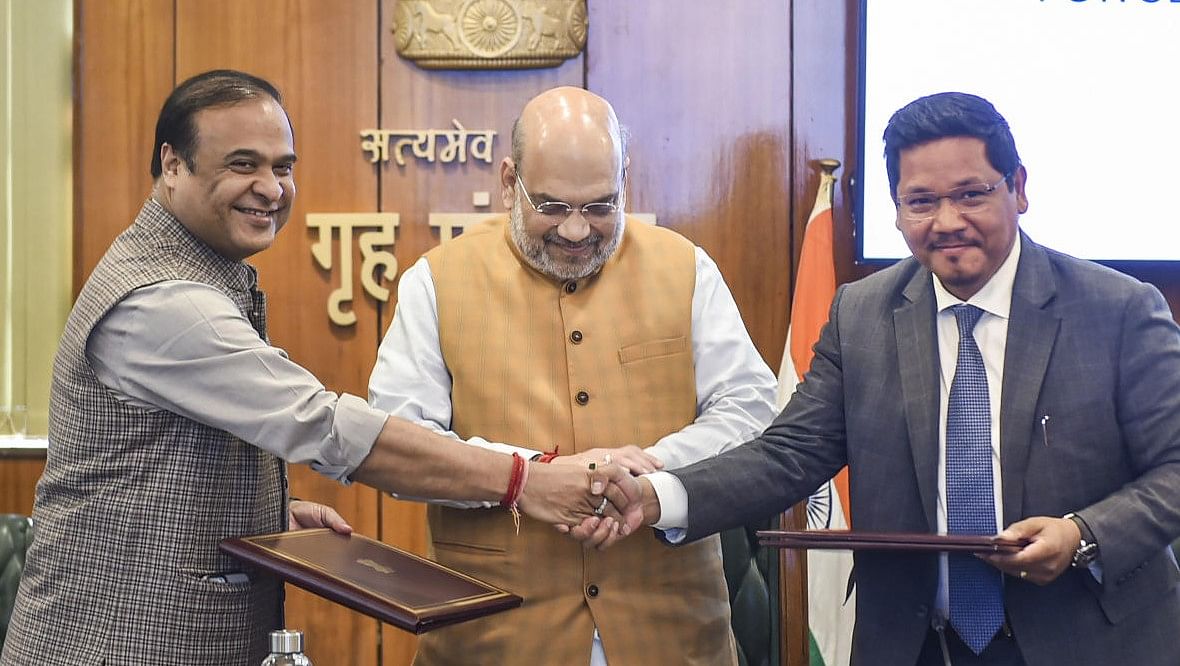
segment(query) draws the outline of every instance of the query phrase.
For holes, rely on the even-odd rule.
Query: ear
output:
[[[169,143],[162,143],[160,150],[160,158],[162,171],[161,176],[167,186],[174,186],[176,180],[179,175],[181,167],[186,167],[183,159],[175,149]]]
[[[500,167],[501,190],[502,202],[506,210],[511,210],[513,206],[516,196],[516,181],[517,173],[515,165],[511,157],[505,157],[502,161]]]
[[[1024,166],[1020,165],[1014,175],[1013,186],[1016,194],[1017,208],[1018,213],[1023,214],[1028,211],[1029,203],[1026,195],[1025,188],[1027,177],[1027,172]]]

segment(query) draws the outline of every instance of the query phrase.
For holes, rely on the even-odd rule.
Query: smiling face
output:
[[[967,300],[984,286],[1007,257],[1018,237],[1018,217],[1029,207],[1025,192],[1026,172],[1022,166],[1015,171],[1012,187],[1003,183],[989,195],[988,203],[979,210],[961,213],[946,199],[939,199],[933,218],[917,222],[904,219],[899,211],[897,225],[915,258],[936,275],[947,290],[962,300]],[[949,137],[923,143],[900,151],[898,197],[919,193],[945,194],[952,189],[966,185],[994,183],[1003,176],[988,161],[984,141],[971,137]]]
[[[533,268],[557,280],[580,279],[599,270],[618,247],[625,228],[623,208],[623,173],[625,162],[619,125],[610,106],[598,96],[578,88],[557,88],[541,94],[526,105],[520,120],[520,164],[507,157],[501,165],[502,202],[509,211],[512,237],[521,254]],[[568,214],[550,215],[534,209],[546,202],[566,202],[572,210]],[[583,213],[583,205],[597,203],[617,204],[617,210],[608,214]]]
[[[240,260],[269,247],[288,218],[295,193],[293,166],[296,159],[291,128],[287,115],[277,102],[269,98],[260,98],[226,106],[203,109],[195,114],[196,145],[190,160],[193,167],[166,142],[161,148],[161,186],[157,189],[162,203],[188,230],[226,258]]]

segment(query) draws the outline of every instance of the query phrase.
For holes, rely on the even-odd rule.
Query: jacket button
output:
[[[564,288],[567,293],[572,294],[576,292],[578,286],[576,281],[573,280],[566,282]]]
[[[571,332],[569,338],[573,344],[577,344],[581,343],[583,339],[583,333],[579,330],[575,330]]]
[[[575,395],[576,402],[580,405],[585,405],[589,402],[590,396],[586,391],[580,391]]]
[[[599,590],[598,586],[594,584],[589,584],[587,588],[586,592],[588,596],[592,598],[596,598],[599,594]]]

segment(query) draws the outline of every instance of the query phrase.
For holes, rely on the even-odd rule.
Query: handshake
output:
[[[516,504],[523,513],[537,520],[552,524],[559,531],[583,543],[586,547],[607,548],[643,526],[652,524],[660,518],[660,507],[650,482],[637,476],[662,469],[663,463],[634,445],[613,449],[594,449],[573,455],[552,457],[547,464],[532,463],[525,475]],[[510,485],[517,479],[515,473]]]

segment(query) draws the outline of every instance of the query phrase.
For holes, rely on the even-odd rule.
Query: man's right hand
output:
[[[634,485],[624,482],[607,489],[607,495],[617,510],[619,516],[609,515],[600,518],[596,516],[585,519],[578,525],[564,529],[565,525],[559,525],[558,529],[582,543],[584,547],[604,550],[646,525],[651,525],[658,521],[660,516],[660,508],[658,500],[650,481],[642,477],[629,479]]]
[[[595,467],[530,463],[529,476],[519,500],[520,509],[532,518],[567,529],[581,524],[587,519],[607,516],[617,520],[621,514],[616,506],[627,506],[640,498],[635,478],[621,465],[596,463]],[[608,500],[603,514],[596,514],[596,510],[601,506],[604,496]]]

